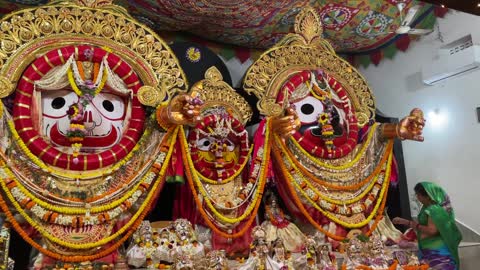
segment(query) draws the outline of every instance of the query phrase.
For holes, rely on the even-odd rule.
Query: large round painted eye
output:
[[[212,144],[214,139],[212,138],[204,137],[206,138],[202,138],[197,141],[197,146],[200,151],[209,151],[210,148]]]
[[[235,144],[231,141],[229,139],[225,139],[225,142],[224,142],[226,146],[227,150],[227,151],[232,152],[235,148]]]
[[[66,90],[53,90],[51,91],[45,91],[41,93],[42,109],[42,114],[47,117],[59,118],[65,116],[70,106],[78,101],[78,96],[74,92]]]
[[[295,103],[294,103],[296,111],[302,124],[309,124],[317,121],[319,114],[323,112],[324,110],[323,103],[322,105],[321,101],[311,96],[309,96],[305,98]]]
[[[106,118],[110,120],[119,120],[123,118],[125,114],[126,108],[125,102],[123,98],[119,96],[113,94],[105,93],[99,93],[93,100],[93,104],[102,115]]]

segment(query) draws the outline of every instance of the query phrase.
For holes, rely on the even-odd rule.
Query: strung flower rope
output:
[[[132,187],[139,183],[136,179],[145,174],[145,172],[153,161],[153,159],[149,159],[145,164],[142,169],[139,170],[137,175],[131,177],[120,189],[114,189],[92,197],[82,200],[78,198],[66,198],[58,197],[51,193],[47,194],[49,198],[45,197],[45,190],[43,189],[39,190],[37,186],[29,184],[29,179],[20,172],[14,167],[10,166],[11,172],[7,170],[3,170],[6,175],[4,177],[9,177],[15,181],[21,191],[24,191],[23,183],[25,184],[27,192],[22,192],[28,196],[30,191],[34,192],[33,196],[29,196],[33,200],[37,199],[47,201],[49,205],[53,203],[54,204],[62,205],[70,207],[84,207],[86,202],[91,205],[99,204],[114,200],[118,196],[122,195],[126,190],[137,189],[137,187]],[[165,152],[160,152],[160,155],[165,155]],[[19,178],[18,182],[16,178]],[[144,177],[142,180],[146,180]],[[16,195],[17,201],[19,201],[17,197]],[[0,156],[2,156],[1,152]]]
[[[364,226],[368,224],[372,218],[376,215],[380,204],[384,194],[385,194],[388,187],[389,180],[384,181],[381,191],[374,209],[366,219],[359,223],[348,223],[343,221],[339,219],[335,216],[324,210],[307,194],[290,175],[286,172],[288,174],[287,177],[293,182],[295,186],[300,192],[303,196],[312,206],[323,214],[331,220],[338,224],[342,225],[343,227],[350,228],[359,228]],[[389,163],[385,177],[388,178],[390,177],[390,168],[391,156],[389,159]],[[297,196],[296,192],[293,196]]]
[[[136,184],[124,195],[119,199],[108,204],[103,206],[88,208],[77,207],[73,208],[69,207],[61,207],[53,205],[52,206],[49,202],[45,202],[39,199],[28,191],[17,179],[9,169],[6,166],[4,169],[9,178],[15,182],[15,186],[19,188],[23,194],[24,194],[33,201],[40,206],[46,209],[60,213],[65,214],[71,215],[86,214],[87,212],[92,213],[98,213],[107,211],[112,209],[120,205],[125,201],[131,197],[147,179],[148,175],[147,173],[140,182]],[[170,144],[169,149],[172,149],[173,145],[173,140]],[[171,150],[166,155],[171,155]],[[170,136],[165,136],[164,139],[165,140]],[[173,135],[175,138],[176,134]]]
[[[376,175],[381,171],[383,164],[387,161],[388,155],[393,147],[393,141],[389,141],[389,142],[380,161],[374,170],[370,175],[360,182],[356,184],[350,185],[336,185],[324,180],[318,178],[318,176],[314,175],[309,171],[298,161],[294,154],[290,151],[288,147],[282,145],[282,152],[288,155],[289,158],[296,166],[301,172],[304,175],[312,181],[329,188],[337,190],[356,190],[363,186],[368,182]]]
[[[234,205],[233,207],[228,207],[228,205],[223,206],[216,202],[215,203],[215,199],[211,197],[210,191],[205,188],[203,184],[198,179],[195,175],[194,179],[197,184],[198,185],[202,185],[202,189],[206,191],[206,195],[210,201],[211,201],[216,205],[222,210],[231,211],[239,208],[249,201],[250,198],[254,195],[257,190],[257,186],[259,185],[259,177],[256,178],[254,185],[250,182],[246,185],[242,186],[243,190],[241,192],[235,200]],[[247,196],[245,193],[248,192]]]
[[[236,119],[231,117],[229,113],[221,111],[219,112],[210,112],[213,113],[218,113],[206,116],[202,122],[198,124],[191,132],[189,136],[190,141],[194,141],[189,148],[193,160],[197,160],[199,158],[198,153],[199,135],[201,134],[207,138],[211,136],[223,138],[223,139],[227,138],[229,134],[232,134],[239,139],[240,143],[239,160],[232,168],[218,170],[218,167],[214,170],[202,166],[199,172],[194,165],[193,168],[197,175],[206,183],[216,185],[228,183],[235,179],[243,170],[249,159],[248,158],[251,154],[253,150],[253,146],[249,148],[248,143],[248,133],[244,128],[242,123]],[[212,176],[216,176],[216,179],[212,179],[204,175],[208,172]],[[210,133],[203,131],[203,129],[209,129]]]
[[[90,215],[90,211],[88,208],[84,216],[61,215],[56,212],[47,211],[36,203],[37,201],[35,197],[31,198],[27,197],[15,184],[11,182],[11,178],[6,178],[3,180],[7,183],[7,187],[11,188],[11,193],[18,203],[19,201],[21,205],[23,205],[39,218],[46,222],[69,226],[72,225],[78,224],[80,219],[85,225],[101,224],[109,220],[105,219],[106,215],[110,219],[114,219],[122,213],[129,210],[136,202],[147,190],[150,186],[155,174],[153,173],[148,173],[142,180],[140,188],[136,191],[120,205],[110,210],[108,206],[105,207],[105,211],[98,212],[98,215]],[[75,209],[75,206],[62,207],[67,213],[71,211],[71,209]],[[0,172],[0,176],[4,176],[1,174],[6,172],[2,169]],[[35,204],[31,204],[33,200]]]
[[[80,77],[80,75],[74,76],[74,71],[70,67],[67,71],[67,74],[70,85],[76,94],[79,96],[89,95],[93,97],[102,91],[106,83],[108,77],[108,73],[107,69],[103,68],[104,63],[102,63],[99,73],[103,74],[102,75],[100,83],[95,83],[88,81],[80,82],[81,78],[76,79],[75,77]],[[75,65],[71,65],[74,67],[73,69],[77,69]],[[77,70],[76,74],[78,72],[78,68]],[[80,83],[80,89],[79,85]]]
[[[85,172],[74,174],[63,171],[57,170],[47,165],[35,155],[31,152],[20,137],[18,133],[12,120],[9,120],[8,123],[9,129],[16,143],[25,155],[27,155],[32,162],[39,167],[44,171],[56,176],[68,179],[90,179],[105,176],[113,173],[125,165],[136,153],[140,146],[138,142],[129,154],[110,168],[106,170],[100,170],[93,172]],[[144,142],[151,132],[148,128],[140,140]],[[5,161],[7,159],[4,157]]]
[[[305,176],[299,168],[292,157],[282,140],[275,136],[275,140],[283,153],[286,153],[285,157],[290,165],[295,171],[297,175],[301,176],[304,181],[301,183],[305,183],[311,191],[312,190],[321,198],[328,202],[339,205],[347,204],[351,204],[356,202],[365,197],[373,188],[377,181],[380,172],[386,160],[386,157],[389,157],[392,149],[393,143],[394,142],[390,141],[386,149],[381,161],[378,165],[375,171],[369,175],[366,179],[371,179],[375,176],[375,179],[369,183],[368,187],[363,190],[359,195],[352,199],[339,201],[340,200],[335,200],[325,196],[316,188],[311,184],[310,180],[316,179],[310,175]],[[366,181],[361,182],[367,183]]]
[[[276,210],[280,211],[276,215],[269,205],[265,205],[265,210],[268,216],[270,221],[274,226],[278,227],[283,228],[289,225],[290,223],[285,217],[283,210],[279,209]]]
[[[385,195],[387,190],[390,178],[391,167],[392,153],[390,154],[386,172],[385,175],[385,180],[378,199],[376,204],[373,210],[367,218],[363,221],[359,223],[355,223],[351,224],[338,219],[333,215],[319,207],[303,190],[298,184],[292,177],[281,161],[282,159],[277,147],[273,152],[277,160],[277,165],[279,163],[282,174],[286,177],[288,181],[285,181],[289,189],[293,199],[296,204],[305,216],[313,225],[316,223],[310,215],[308,214],[299,198],[298,199],[297,193],[291,183],[294,184],[296,189],[300,191],[310,204],[328,218],[336,223],[341,225],[347,228],[359,228],[364,226],[368,224],[370,220],[374,217],[378,210],[380,206],[382,199],[386,197]]]
[[[0,185],[1,185],[11,203],[15,206],[16,210],[24,217],[26,221],[44,237],[50,241],[59,245],[73,249],[88,249],[100,246],[110,242],[122,234],[134,224],[136,220],[140,217],[145,209],[149,206],[155,194],[157,194],[157,187],[164,182],[165,172],[173,151],[174,147],[170,147],[169,151],[161,168],[157,178],[151,190],[148,194],[143,204],[139,208],[138,210],[126,224],[115,233],[94,243],[78,244],[73,244],[59,239],[52,235],[30,217],[14,199],[4,181],[0,181]],[[171,146],[175,143],[179,128],[176,128],[172,139]]]
[[[218,185],[225,184],[232,181],[233,180],[243,171],[245,167],[248,162],[248,158],[246,158],[244,162],[240,165],[238,170],[229,177],[220,181],[213,179],[211,179],[205,176],[201,173],[194,167],[192,169],[199,178],[203,181],[209,184]],[[249,148],[248,155],[249,157],[253,151],[253,146]]]
[[[94,84],[93,82],[88,80],[84,81],[81,78],[77,66],[72,61],[72,65],[76,75],[77,79],[74,78],[74,73],[70,67],[67,71],[67,74],[70,85],[74,91],[79,97],[79,101],[71,105],[68,110],[67,114],[70,120],[70,125],[66,135],[70,142],[73,150],[72,157],[73,155],[73,163],[77,165],[79,161],[78,156],[82,146],[82,142],[87,134],[83,121],[84,121],[84,110],[92,101],[95,96],[103,90],[108,77],[107,69],[104,69],[104,63],[103,62],[100,68],[101,75],[101,81]]]
[[[8,206],[4,200],[2,196],[0,196],[0,207],[6,215],[8,220],[12,225],[15,230],[19,233],[22,238],[34,248],[38,250],[45,255],[58,260],[66,262],[77,262],[92,261],[106,256],[117,250],[136,230],[138,228],[148,212],[148,209],[142,213],[138,220],[135,221],[135,222],[125,235],[109,247],[93,255],[77,256],[65,255],[53,252],[47,249],[40,245],[28,235],[22,227],[18,223],[13,215],[10,211]]]
[[[242,215],[236,218],[231,218],[227,217],[219,212],[215,207],[210,200],[208,195],[199,181],[195,174],[196,173],[189,173],[188,177],[187,177],[189,181],[196,180],[195,182],[197,187],[204,198],[204,200],[207,205],[217,218],[224,222],[233,224],[239,222],[243,220],[251,214],[255,207],[259,196],[258,195],[254,196],[252,201]],[[184,150],[188,166],[191,172],[194,167],[191,157],[187,151],[187,149]],[[187,143],[184,133],[185,132],[181,132],[180,135],[183,146]],[[260,186],[264,186],[266,179],[261,179]],[[263,170],[265,170],[265,164],[262,164],[262,170],[261,175],[263,174]]]
[[[378,123],[375,123],[370,129],[366,142],[364,142],[361,149],[357,154],[354,159],[351,160],[351,161],[339,166],[333,166],[327,163],[321,162],[318,158],[313,156],[305,150],[303,148],[298,142],[298,141],[291,137],[290,140],[306,157],[314,162],[317,166],[327,168],[333,170],[342,170],[347,169],[355,165],[362,157],[365,153],[367,149],[370,144],[376,129],[378,127]]]
[[[189,185],[192,192],[199,211],[202,216],[208,227],[221,236],[225,238],[237,238],[243,236],[246,232],[251,226],[254,221],[260,205],[261,200],[257,198],[255,208],[252,212],[250,217],[245,223],[242,229],[235,233],[226,233],[219,229],[217,227],[210,219],[208,214],[205,211],[199,197],[194,184],[191,180],[191,173],[189,166],[186,167],[186,172]],[[265,167],[269,163],[270,151],[269,137],[270,135],[270,121],[268,121],[266,125],[266,130],[264,148],[264,157],[260,171],[259,179],[266,179],[267,176],[267,171]],[[258,196],[262,196],[266,181],[266,180],[258,187]],[[183,150],[182,157],[184,162],[187,163],[187,154]],[[185,150],[185,145],[181,148]],[[183,140],[180,141],[183,143]]]
[[[325,229],[312,218],[312,216],[308,213],[303,204],[297,196],[291,196],[294,202],[305,217],[315,228],[330,238],[339,241],[345,240],[345,237],[334,234]],[[376,218],[375,221],[365,235],[371,235],[376,228],[383,216],[382,215],[386,202],[387,196],[385,195],[381,204],[379,211],[379,213]],[[289,182],[290,181],[285,181],[288,188],[291,194],[294,194],[295,191],[293,187]],[[274,152],[274,156],[279,154]]]
[[[321,199],[320,200],[321,196],[315,193],[311,188],[307,188],[307,185],[304,180],[299,180],[297,175],[290,175],[292,174],[287,175],[297,183],[294,183],[302,188],[302,190],[300,190],[304,196],[305,194],[322,208],[333,213],[347,216],[364,212],[373,203],[382,184],[385,179],[384,173],[382,172],[375,177],[374,183],[374,187],[371,193],[366,200],[352,206],[345,206],[353,201],[347,200],[339,203],[339,205],[343,204],[343,207],[339,207],[331,202],[329,202],[325,199]],[[288,160],[282,159],[283,162],[288,163]],[[288,173],[292,171],[287,168]],[[384,164],[383,169],[388,165]]]

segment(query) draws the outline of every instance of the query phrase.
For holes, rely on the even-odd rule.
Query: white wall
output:
[[[438,40],[438,31],[413,42],[406,53],[398,53],[393,60],[384,59],[377,68],[372,65],[365,69],[361,68],[360,72],[364,74],[374,93],[378,108],[387,115],[401,118],[409,113],[412,108],[418,107],[423,109],[428,123],[424,130],[425,142],[403,142],[409,192],[413,195],[413,186],[420,181],[427,180],[439,183],[450,195],[458,220],[477,232],[480,232],[480,124],[477,120],[475,107],[480,107],[480,70],[447,81],[440,85],[426,86],[421,81],[421,65],[431,65],[437,49],[443,45],[471,33],[474,44],[480,44],[480,17],[458,12],[448,13],[445,19],[438,19],[439,27],[444,39],[444,43]],[[440,116],[435,118],[428,112],[437,111]]]

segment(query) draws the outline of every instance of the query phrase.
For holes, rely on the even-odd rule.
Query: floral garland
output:
[[[246,232],[251,226],[255,219],[259,208],[261,200],[257,199],[256,202],[255,207],[251,214],[249,218],[241,229],[235,233],[231,232],[227,233],[217,228],[217,226],[211,221],[209,216],[204,209],[202,202],[199,197],[194,184],[192,180],[192,172],[188,166],[186,166],[186,174],[189,181],[188,182],[199,211],[207,225],[211,229],[215,232],[222,237],[227,238],[237,238],[243,236]],[[271,150],[269,142],[270,130],[270,121],[267,121],[267,123],[265,126],[265,141],[264,145],[265,147],[263,155],[262,165],[260,169],[260,179],[266,179],[267,173],[267,169],[264,167],[269,164],[270,150]],[[182,156],[183,160],[187,165],[188,161],[188,153],[185,152],[186,146],[187,145],[183,145],[182,150]],[[258,188],[257,196],[262,196],[264,189],[266,180]],[[181,144],[184,144],[183,140],[181,140]]]
[[[235,167],[237,168],[235,172],[231,174],[230,175],[230,176],[219,181],[217,178],[217,180],[211,179],[205,176],[194,167],[193,169],[194,171],[202,181],[207,183],[210,184],[216,185],[225,184],[234,180],[243,171],[245,167],[248,162],[248,158],[245,158],[244,162]],[[253,151],[253,147],[250,147],[249,151],[247,152],[247,156],[251,156],[251,154]]]
[[[386,192],[389,182],[391,166],[387,166],[387,170],[385,174],[385,180],[378,199],[377,198],[377,203],[374,208],[370,215],[363,221],[359,223],[353,224],[347,223],[337,218],[328,212],[325,211],[314,202],[308,195],[303,192],[303,190],[297,182],[292,177],[289,173],[288,170],[281,161],[282,159],[279,149],[274,149],[273,153],[277,160],[281,171],[283,176],[287,178],[287,181],[284,181],[289,189],[293,199],[295,203],[308,220],[318,229],[322,228],[321,232],[324,232],[323,228],[315,222],[311,216],[307,212],[292,185],[292,183],[312,205],[315,208],[328,218],[336,223],[341,225],[347,228],[359,228],[364,226],[368,224],[373,217],[378,212],[379,208],[384,208],[380,206],[383,197],[384,201],[386,197]],[[336,239],[340,239],[339,237],[332,234],[328,233],[329,237]],[[316,223],[319,226],[315,226]],[[391,160],[391,156],[389,159]]]
[[[304,149],[308,149],[309,153],[318,157],[331,159],[340,158],[351,152],[357,144],[359,127],[358,126],[358,122],[353,110],[349,102],[342,102],[343,110],[348,116],[348,129],[347,141],[342,145],[337,147],[333,145],[333,128],[330,122],[330,117],[328,112],[320,116],[319,122],[322,123],[322,136],[324,136],[325,147],[320,147],[309,141],[303,140],[303,137],[300,132],[296,131],[290,140],[296,140]],[[308,80],[306,83],[309,88],[311,93],[319,99],[322,100],[328,99],[330,104],[328,107],[332,106],[331,95],[330,91],[334,90],[340,100],[344,101],[348,101],[348,96],[344,88],[332,77],[330,77],[322,72],[319,75],[324,82],[325,89],[320,89],[317,85],[313,85],[310,87]],[[322,96],[315,95],[315,91],[321,92]]]
[[[148,187],[147,183],[149,176],[148,174],[140,181],[134,186],[124,195],[119,199],[112,202],[105,206],[83,208],[79,207],[72,208],[70,207],[61,207],[53,205],[50,203],[42,201],[32,194],[20,183],[9,169],[6,167],[2,170],[7,174],[3,176],[6,181],[10,180],[15,182],[11,185],[9,185],[10,189],[17,187],[23,194],[30,199],[24,204],[29,203],[29,207],[35,207],[37,205],[43,208],[59,213],[71,215],[74,215],[90,213],[98,213],[107,211],[117,207],[122,204],[128,199],[132,197],[139,189],[142,194]],[[164,157],[165,153],[161,152],[160,157]],[[169,138],[168,134],[163,139]],[[33,205],[28,201],[33,201],[34,203]],[[121,207],[125,210],[125,206]],[[169,150],[172,146],[170,144]],[[163,143],[159,144],[163,146]],[[3,155],[1,155],[3,159]]]
[[[140,186],[148,181],[147,176],[137,183],[134,188],[130,190],[123,196],[119,199],[113,202],[106,206],[102,206],[87,208],[81,208],[77,207],[73,208],[69,207],[64,207],[52,205],[50,203],[42,201],[32,194],[24,187],[18,181],[14,176],[11,171],[6,168],[3,169],[8,177],[3,180],[8,184],[14,182],[9,185],[10,189],[16,188],[28,198],[29,207],[33,207],[37,205],[43,208],[59,213],[71,215],[74,215],[90,213],[98,213],[107,211],[117,207],[123,203],[128,199],[136,192],[138,191]],[[30,201],[35,202],[31,205]],[[4,191],[9,193],[9,190]]]
[[[287,227],[290,223],[289,221],[285,219],[285,216],[282,210],[281,209],[277,209],[279,210],[279,218],[275,218],[274,214],[269,205],[267,205],[266,207],[265,205],[265,210],[268,216],[270,221],[275,227],[279,228],[283,228]]]
[[[376,167],[371,174],[364,179],[359,182],[355,184],[349,185],[336,185],[324,180],[318,178],[318,176],[314,175],[299,162],[293,153],[286,147],[282,147],[285,151],[281,150],[286,154],[287,154],[289,158],[298,169],[301,173],[314,182],[323,186],[336,190],[341,190],[345,191],[352,190],[356,190],[362,187],[368,182],[370,182],[372,178],[378,174],[382,168],[382,164],[386,162],[388,157],[388,153],[390,153],[391,149],[388,149],[393,147],[393,141],[390,141],[387,146],[381,159],[378,163]]]
[[[248,147],[248,133],[244,128],[242,123],[228,115],[221,116],[215,115],[209,115],[198,124],[189,135],[189,140],[197,142],[200,134],[203,129],[209,129],[214,132],[219,128],[218,126],[228,122],[229,130],[239,137],[239,141],[241,142],[240,149],[240,159],[232,168],[212,170],[206,167],[201,167],[200,172],[194,167],[195,172],[205,182],[211,184],[224,184],[229,182],[236,178],[243,170],[254,147]],[[190,145],[190,154],[193,160],[199,160],[197,144],[194,143]],[[215,177],[213,180],[205,175],[209,175]],[[204,134],[208,136],[210,134]],[[218,132],[224,131],[222,130]]]
[[[174,148],[170,147],[169,151],[162,164],[160,170],[154,165],[151,170],[153,172],[158,175],[158,176],[150,191],[142,204],[137,211],[125,225],[112,235],[94,243],[78,244],[73,244],[57,238],[45,230],[42,226],[37,223],[26,213],[9,192],[5,192],[10,202],[14,205],[16,209],[25,219],[28,223],[44,237],[50,241],[59,245],[73,249],[88,249],[100,246],[110,242],[128,230],[137,220],[140,216],[144,216],[143,214],[144,210],[148,210],[147,208],[150,204],[155,194],[158,194],[157,189],[161,183],[162,184],[165,176],[165,172],[168,166],[168,160],[170,160]],[[176,128],[172,138],[171,145],[175,143],[178,132],[178,128]],[[0,180],[0,184],[4,191],[8,190],[6,183]]]
[[[106,256],[110,254],[119,248],[136,230],[140,225],[142,221],[145,217],[149,211],[144,211],[141,215],[135,222],[126,234],[121,238],[109,247],[93,255],[77,256],[65,255],[53,252],[45,248],[30,237],[28,235],[22,227],[16,220],[2,196],[0,196],[0,207],[6,215],[6,216],[10,223],[13,227],[25,241],[31,245],[31,246],[47,256],[66,262],[77,262],[92,261]]]
[[[187,162],[186,163],[190,173],[187,176],[189,182],[195,182],[198,189],[200,193],[203,197],[205,202],[208,207],[220,221],[232,224],[239,222],[243,220],[249,216],[255,208],[257,200],[261,197],[258,193],[254,195],[252,201],[242,215],[236,218],[231,218],[227,217],[219,212],[218,211],[213,204],[203,186],[198,179],[197,174],[193,170],[194,166],[192,158],[189,154],[187,149],[184,149],[183,151],[186,157]],[[183,132],[181,132],[180,135],[182,143],[185,146],[187,142],[185,136]],[[266,178],[260,178],[260,187],[264,186],[266,182]],[[265,162],[261,166],[261,170],[260,175],[263,175],[263,171],[265,171]],[[249,179],[252,179],[252,182],[258,178],[258,174],[257,176],[250,176]],[[256,162],[261,162],[261,160],[255,159]],[[265,151],[261,154],[265,155]],[[266,158],[262,160],[267,160]]]
[[[319,211],[329,219],[342,226],[348,228],[360,228],[368,224],[372,218],[376,215],[382,199],[385,194],[388,188],[389,178],[384,182],[382,187],[378,198],[374,208],[368,217],[360,223],[353,223],[353,224],[345,222],[339,219],[335,216],[326,211],[309,196],[295,180],[287,171],[287,178],[292,181],[296,188],[303,196],[313,207]],[[352,208],[348,207],[344,207],[342,208],[337,208],[340,214],[349,215],[353,213]],[[361,207],[360,211],[363,211],[367,209],[369,204],[373,203],[374,198],[369,198],[370,200],[366,202],[364,207],[360,206]],[[385,174],[385,179],[390,177],[390,165]],[[297,196],[296,192],[294,195],[292,196]]]
[[[354,208],[358,211],[354,211],[353,213],[363,212],[372,202],[384,180],[384,171],[375,175],[374,179],[359,195],[347,200],[338,200],[327,197],[322,194],[306,179],[297,170],[297,168],[291,168],[296,174],[290,174],[293,179],[295,179],[296,183],[302,189],[300,190],[323,208],[327,208],[332,211],[335,211],[339,214],[347,214],[351,212],[351,210],[347,211],[345,205],[349,205],[357,202],[364,198],[370,191],[371,193],[367,199],[366,203],[360,203],[360,208]],[[335,205],[344,205],[343,209]]]
[[[73,74],[72,68],[68,68],[67,75],[70,85],[76,94],[80,97],[78,102],[71,105],[68,110],[67,114],[70,120],[70,125],[66,135],[70,142],[73,150],[72,157],[73,155],[73,163],[77,165],[79,161],[78,156],[80,152],[84,138],[87,134],[83,121],[84,109],[91,103],[93,99],[104,87],[108,77],[107,69],[103,68],[102,78],[100,83],[97,87],[93,82],[86,80],[79,88]]]
[[[288,182],[290,181],[285,181],[286,185],[289,190],[291,194],[293,194],[292,198],[295,204],[299,209],[306,219],[318,230],[330,238],[339,241],[344,241],[345,237],[334,234],[323,228],[322,225],[318,224],[307,211],[305,207],[301,201],[298,197],[294,195],[295,191],[293,186]],[[387,196],[385,195],[378,211],[378,214],[374,222],[369,229],[366,234],[367,236],[372,234],[383,217],[382,213],[383,213],[386,203]],[[275,151],[273,155],[276,155]]]
[[[82,207],[86,206],[90,209],[92,204],[96,204],[105,203],[102,201],[110,201],[115,198],[116,194],[120,194],[125,193],[121,190],[126,190],[137,189],[137,187],[132,187],[132,183],[136,183],[135,186],[138,186],[139,181],[134,180],[140,175],[133,176],[124,184],[118,189],[113,189],[98,195],[83,199],[66,197],[68,198],[57,197],[52,193],[48,192],[48,196],[52,198],[47,198],[45,189],[35,191],[33,186],[29,186],[28,183],[27,177],[23,175],[16,168],[7,168],[7,172],[3,170],[4,177],[6,180],[10,176],[9,182],[13,178],[17,183],[14,185],[18,185],[21,190],[20,192],[27,193],[32,200],[39,198],[43,200],[48,201],[48,205],[53,204],[62,204],[66,206],[78,207]],[[142,168],[138,171],[141,175],[145,171],[148,166],[152,163],[152,159],[149,159]],[[21,182],[24,182],[29,189],[26,189],[22,186]],[[29,188],[33,191],[34,195],[30,194]],[[161,151],[160,155],[165,155],[165,153]],[[2,156],[6,161],[6,159],[0,152],[0,156]],[[26,196],[24,193],[18,196]],[[8,172],[8,169],[12,170]],[[17,197],[17,201],[20,201]],[[13,188],[17,188],[16,186]],[[19,180],[15,179],[18,178]]]
[[[227,202],[222,205],[214,199],[211,195],[211,186],[204,187],[202,182],[198,180],[198,178],[194,179],[196,183],[202,185],[202,187],[206,192],[207,197],[211,201],[222,210],[230,211],[235,210],[239,208],[247,202],[254,194],[259,183],[259,178],[257,177],[255,181],[256,182],[250,181],[245,185],[241,185],[241,190],[237,197],[231,202]],[[240,178],[236,180],[242,180]]]
[[[400,267],[404,270],[428,270],[429,268],[429,266],[424,264],[420,265],[408,265],[402,266]],[[359,265],[355,267],[355,270],[372,270],[376,269],[366,265]],[[395,261],[389,266],[387,270],[394,270],[398,269],[398,266],[399,264],[397,260],[393,260]],[[342,269],[346,269],[346,264],[342,264]]]
[[[108,77],[108,73],[107,69],[103,68],[102,77],[102,78],[98,86],[95,86],[92,81],[87,81],[79,88],[73,73],[72,67],[67,70],[67,74],[70,85],[74,91],[78,96],[84,96],[88,95],[92,97],[96,96],[96,95],[102,91],[106,83]]]
[[[76,227],[84,225],[94,225],[101,224],[114,219],[124,212],[129,210],[150,186],[155,174],[151,173],[144,178],[140,189],[136,191],[120,205],[110,210],[106,207],[104,211],[99,211],[100,214],[92,216],[88,208],[84,216],[79,216],[63,215],[58,212],[49,211],[37,204],[31,204],[32,200],[25,195],[17,186],[11,185],[11,179],[5,179],[7,186],[11,188],[10,192],[16,200],[23,206],[30,210],[37,218],[49,223]],[[73,208],[65,207],[66,212],[69,212]]]
[[[367,209],[373,203],[381,188],[383,183],[386,176],[381,173],[376,176],[374,182],[373,180],[374,187],[372,190],[372,194],[369,195],[366,200],[358,205],[352,206],[346,206],[347,204],[351,204],[355,200],[345,200],[344,203],[340,201],[333,201],[328,198],[322,198],[322,200],[318,200],[321,198],[319,194],[310,187],[309,189],[303,180],[302,181],[290,174],[287,176],[292,180],[299,191],[305,197],[312,203],[315,208],[319,207],[326,210],[342,215],[351,216],[352,214],[356,214],[361,213]],[[388,162],[385,166],[391,166]],[[343,207],[336,206],[343,204],[343,206]]]
[[[99,171],[92,172],[72,173],[68,173],[64,171],[57,170],[47,165],[30,151],[19,135],[15,128],[13,121],[8,120],[8,124],[9,128],[15,141],[25,155],[29,157],[32,162],[39,167],[44,171],[56,176],[73,179],[89,179],[103,176],[104,175],[112,174],[126,164],[136,153],[140,146],[140,143],[137,143],[132,150],[125,157],[110,168],[106,170],[103,169]],[[147,129],[143,135],[141,140],[149,136],[151,132]]]
[[[324,162],[321,162],[317,157],[313,156],[302,147],[297,141],[292,138],[290,140],[308,159],[313,161],[317,166],[327,168],[333,170],[342,170],[347,169],[355,165],[363,156],[366,152],[367,149],[370,144],[375,132],[379,125],[378,123],[375,123],[370,129],[367,139],[363,144],[362,147],[355,157],[351,161],[347,162],[346,163],[339,166],[334,166]]]
[[[312,185],[310,181],[318,182],[322,180],[317,180],[316,177],[310,174],[304,174],[308,171],[304,167],[300,165],[288,150],[283,141],[276,137],[276,142],[281,148],[282,153],[285,153],[285,157],[287,162],[289,163],[293,170],[302,180],[299,184],[304,190],[307,188],[312,191],[317,195],[315,201],[320,198],[330,203],[339,205],[346,204],[351,204],[358,201],[364,197],[368,193],[372,190],[379,177],[378,176],[387,159],[390,155],[391,151],[393,148],[393,141],[390,141],[387,146],[381,160],[374,171],[365,180],[369,180],[374,177],[375,177],[374,181],[370,181],[370,183],[359,195],[354,198],[347,200],[338,201],[324,196]],[[363,179],[360,183],[364,184],[368,182]],[[382,181],[378,181],[380,185]],[[324,182],[322,181],[321,186]],[[292,170],[288,171],[292,172]],[[341,186],[339,186],[341,190]]]

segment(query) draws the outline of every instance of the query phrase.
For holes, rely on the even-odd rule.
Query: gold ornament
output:
[[[294,28],[295,32],[287,35],[273,47],[265,52],[249,69],[244,80],[244,88],[247,92],[255,94],[259,99],[257,106],[262,114],[268,116],[277,116],[280,106],[273,106],[281,88],[289,78],[300,71],[321,69],[341,83],[354,107],[359,126],[363,126],[375,117],[375,101],[370,89],[362,75],[346,61],[337,55],[328,41],[322,38],[322,27],[320,19],[313,8],[307,7],[297,15]]]
[[[30,225],[42,234],[48,249],[41,249],[47,256],[74,261],[82,261],[86,252],[96,253],[92,257],[110,250],[108,254],[129,237],[131,227],[135,229],[143,218],[156,193],[154,191],[160,189],[172,152],[164,153],[162,149],[172,149],[178,131],[172,130],[166,134],[148,126],[133,150],[124,159],[116,161],[115,165],[99,170],[86,170],[81,172],[57,169],[42,162],[41,157],[46,151],[37,156],[33,155],[18,135],[30,129],[15,130],[13,120],[8,122],[9,131],[12,138],[12,146],[18,153],[15,158],[0,151],[0,167],[5,166],[0,178],[4,192],[0,199],[3,211],[7,212],[3,199],[11,203]],[[45,56],[47,52],[74,45],[74,56],[79,60],[80,46],[84,45],[103,49],[108,54],[117,56],[119,60],[110,67],[114,71],[129,65],[135,73],[140,78],[126,87],[138,86],[138,80],[148,87],[136,93],[151,103],[187,90],[186,77],[173,53],[157,34],[129,16],[123,8],[111,4],[112,0],[75,0],[66,2],[57,2],[47,5],[22,10],[6,15],[0,19],[2,43],[0,47],[0,97],[9,96],[16,88],[16,84],[33,61],[40,57],[44,57],[47,65],[53,66]],[[119,214],[130,210],[132,217],[127,224],[114,233],[99,226],[116,225]],[[30,191],[29,208],[21,206],[16,199],[22,196],[25,190]],[[78,214],[68,215],[42,208],[45,204],[67,212],[81,210]],[[7,180],[20,185],[9,193],[5,184]],[[17,179],[13,179],[5,172],[8,167]],[[36,74],[43,76],[39,67],[32,66]],[[152,97],[147,94],[151,89],[158,97]],[[137,131],[138,127],[129,126],[129,130]],[[39,168],[26,162],[31,159]],[[23,96],[26,89],[17,89]],[[65,61],[62,54],[59,49],[60,60]],[[92,227],[88,234],[82,230]],[[101,213],[93,213],[93,208],[98,209]],[[108,210],[117,201],[117,207]],[[100,164],[105,161],[98,155]],[[132,210],[133,204],[139,209]],[[28,241],[38,249],[34,242]],[[25,157],[17,160],[18,155]],[[111,150],[114,159],[116,153]],[[23,233],[24,239],[30,239]],[[10,213],[9,219],[14,220]]]
[[[219,106],[223,106],[226,108],[230,109],[235,118],[242,122],[244,125],[249,121],[253,114],[253,112],[250,106],[241,95],[240,95],[229,85],[223,81],[223,78],[220,72],[216,67],[212,66],[205,72],[205,79],[198,82],[192,87],[192,96],[198,95],[199,98],[205,102],[202,108],[207,108]]]
[[[113,4],[113,0],[75,0],[74,2],[78,5],[92,8],[96,8],[101,7],[108,6]]]
[[[0,76],[0,98],[2,98],[6,97],[12,93],[14,89],[13,85],[6,77]],[[1,116],[1,112],[0,114]]]
[[[157,105],[161,103],[165,96],[165,92],[163,92],[159,89],[154,87],[145,85],[146,86],[143,86],[138,90],[137,97],[140,102],[141,103],[146,106],[156,107]]]
[[[73,2],[54,3],[50,5],[21,10],[5,16],[0,20],[1,27],[2,45],[0,49],[0,76],[7,78],[14,82],[19,80],[26,68],[37,57],[51,50],[71,45],[84,44],[101,47],[110,52],[114,53],[131,66],[139,76],[141,81],[146,85],[156,86],[160,85],[170,98],[179,92],[186,92],[188,88],[185,75],[174,55],[167,45],[155,32],[141,24],[128,15],[124,8],[111,4],[111,0],[77,0],[78,6]]]

